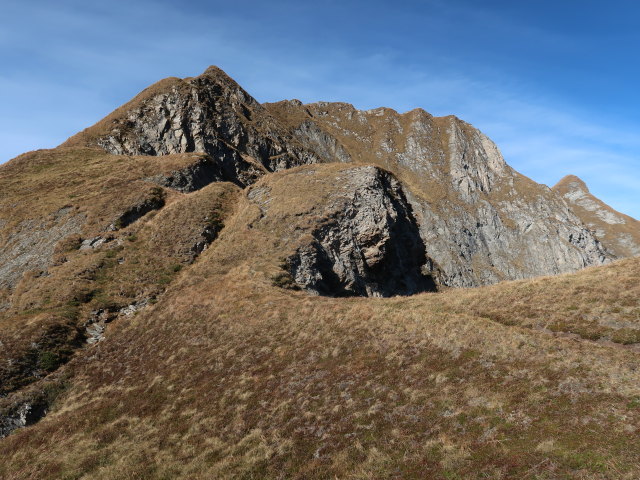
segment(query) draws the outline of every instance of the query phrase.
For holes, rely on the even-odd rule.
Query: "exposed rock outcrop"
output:
[[[17,405],[4,415],[0,415],[0,439],[5,437],[15,430],[21,428],[35,424],[37,422],[47,414],[48,407],[47,403],[35,401],[25,401]]]
[[[591,265],[598,265],[609,261],[608,253],[561,198],[549,189],[522,176],[508,166],[494,143],[479,131],[454,117],[434,117],[419,109],[403,114],[384,108],[360,112],[349,104],[321,102],[307,105],[290,101],[267,105],[270,110],[297,135],[309,129],[300,127],[311,122],[326,133],[327,148],[332,148],[337,140],[354,161],[378,164],[395,173],[403,183],[419,224],[421,235],[431,257],[442,269],[441,282],[451,286],[473,286],[490,284],[503,280],[570,272]]]
[[[552,189],[559,194],[569,203],[576,214],[588,227],[594,231],[596,236],[611,253],[620,258],[640,255],[640,222],[615,210],[591,194],[586,184],[578,177],[571,175],[565,177]]]
[[[161,155],[190,152],[206,153],[219,165],[225,180],[241,185],[249,185],[265,173],[299,165],[319,162],[319,157],[312,151],[307,149],[275,121],[264,107],[217,67],[210,67],[205,73],[197,77],[182,79],[172,78],[164,80],[147,89],[131,101],[94,126],[68,140],[64,146],[79,145],[99,146],[110,153],[121,155]]]
[[[33,270],[45,271],[47,267],[51,264],[55,249],[57,243],[66,237],[80,233],[85,220],[85,215],[74,212],[72,208],[66,207],[50,214],[47,218],[23,220],[14,230],[2,235],[5,239],[0,250],[0,288],[13,288],[22,277],[25,272]]]
[[[398,181],[387,172],[372,166],[350,168],[339,172],[335,178],[335,188],[323,203],[318,204],[317,209],[322,217],[312,230],[308,241],[298,248],[295,254],[286,260],[294,281],[299,286],[316,294],[334,296],[381,296],[406,295],[435,290],[435,284],[430,272],[424,275],[420,268],[427,263],[424,245],[420,237],[418,226]],[[315,171],[306,170],[302,181],[310,184],[314,182]]]

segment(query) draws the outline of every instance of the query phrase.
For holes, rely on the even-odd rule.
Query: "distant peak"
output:
[[[395,116],[399,115],[397,111],[395,109],[387,107],[381,106],[382,107],[378,107],[370,109],[364,111],[364,113],[371,114],[378,116],[385,115],[391,115]]]
[[[320,101],[310,103],[305,105],[311,107],[329,108],[336,109],[342,109],[355,110],[355,108],[352,104],[344,102],[336,102]]]
[[[203,75],[215,75],[224,74],[222,75],[229,76],[222,69],[217,66],[213,65],[210,65],[203,73]]]
[[[403,115],[416,116],[422,116],[433,117],[430,113],[426,111],[422,108],[418,107],[404,113],[403,114]]]
[[[554,187],[554,189],[562,188],[570,190],[580,190],[586,193],[589,193],[589,189],[584,181],[578,177],[574,175],[567,175],[560,180]]]
[[[237,85],[237,82],[224,71],[220,68],[214,65],[207,68],[199,77],[207,77],[219,82],[221,81],[228,84],[233,84]]]

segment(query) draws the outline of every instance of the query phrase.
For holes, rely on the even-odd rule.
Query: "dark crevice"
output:
[[[46,380],[30,389],[26,392],[19,392],[9,397],[0,399],[0,439],[6,437],[15,430],[33,425],[37,423],[51,411],[60,395],[67,389],[69,385],[65,377],[61,376],[50,380]]]
[[[48,403],[43,401],[25,401],[16,405],[4,414],[0,415],[0,438],[4,438],[15,430],[35,424],[40,420],[48,413],[49,407]]]
[[[124,213],[117,218],[113,225],[113,229],[120,229],[125,228],[138,220],[153,210],[158,210],[165,205],[164,191],[160,187],[156,187],[151,191],[151,196],[144,201],[127,209]]]
[[[166,187],[184,193],[190,193],[198,190],[214,182],[222,181],[226,181],[222,166],[210,157],[206,156],[199,159],[197,161],[183,169],[174,171],[166,175],[157,175],[146,179],[164,187]]]

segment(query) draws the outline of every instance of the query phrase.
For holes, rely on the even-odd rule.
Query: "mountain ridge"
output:
[[[590,479],[639,477],[640,392],[640,258],[617,259],[586,223],[573,199],[515,172],[488,137],[456,117],[434,117],[419,109],[400,114],[390,109],[358,110],[348,104],[285,102],[262,105],[216,68],[200,77],[164,80],[55,149],[28,152],[0,167],[0,458],[0,477],[9,479],[254,478],[277,479],[369,478],[520,479],[528,477]]]
[[[507,165],[494,143],[470,125],[453,116],[435,117],[419,108],[401,114],[386,107],[362,111],[346,103],[317,102],[306,105],[294,100],[261,105],[217,67],[210,67],[203,75],[182,80],[165,79],[111,116],[112,130],[106,129],[104,120],[62,145],[99,145],[110,153],[163,155],[168,153],[201,152],[212,157],[220,178],[246,187],[264,174],[298,165],[339,161],[378,165],[399,177],[421,222],[425,245],[436,244],[433,256],[442,269],[441,281],[450,286],[474,286],[504,280],[571,271],[587,265],[606,263],[607,254],[591,234],[557,197],[516,173]],[[539,232],[527,237],[526,249],[518,253],[514,247],[532,227]],[[448,243],[462,230],[469,233],[454,239],[461,247],[457,253],[448,252]],[[562,229],[563,242],[554,241],[553,229]],[[545,212],[547,225],[539,221],[540,210]],[[543,260],[527,262],[525,258],[534,255]],[[541,258],[542,250],[552,250],[552,254]],[[538,203],[536,212],[526,206]],[[522,196],[522,205],[511,200]],[[501,237],[503,243],[492,246]],[[562,219],[555,228],[556,217]],[[449,231],[444,237],[438,231]]]
[[[472,232],[471,237],[488,238],[482,242],[490,242],[506,231],[516,238],[531,225],[535,224],[540,211],[547,210],[550,203],[556,211],[564,211],[568,208],[546,188],[513,171],[505,162],[495,144],[471,126],[453,116],[435,117],[418,108],[400,115],[392,109],[378,109],[359,111],[349,104],[320,102],[303,105],[299,102],[284,101],[265,105],[305,143],[305,137],[317,137],[317,133],[306,125],[313,124],[331,138],[338,138],[353,160],[372,163],[391,171],[410,188],[414,199],[414,211],[426,210],[425,216],[435,219],[443,229]],[[469,286],[507,279],[561,271],[563,267],[548,265],[546,270],[536,270],[537,266],[525,266],[523,270],[531,273],[519,273],[508,267],[507,263],[513,264],[516,258],[504,259],[503,264],[496,269],[489,257],[492,250],[462,238],[455,240],[462,245],[459,255],[467,260],[461,261],[446,253],[434,258],[449,271],[449,285]],[[507,218],[503,221],[516,223],[513,228],[504,227],[499,213],[489,207],[489,211],[473,212],[474,204],[493,197],[486,205],[506,204],[509,209],[509,197],[520,196],[527,202],[540,204],[536,212],[532,211],[517,219]],[[469,259],[475,255],[479,263],[476,268],[484,271],[485,278],[468,269]],[[426,246],[436,242],[443,236],[434,231],[424,233]],[[453,222],[461,210],[471,211],[462,222]],[[562,223],[580,225],[580,220],[571,214]],[[478,231],[481,225],[498,223],[497,227],[486,232]],[[493,252],[514,251],[512,246],[493,247]],[[582,231],[573,235],[591,237],[590,232]],[[467,163],[462,159],[469,153],[475,156]],[[439,244],[438,251],[445,252],[448,247]],[[495,193],[494,182],[503,182]],[[449,207],[438,207],[444,202],[451,203]],[[412,125],[418,132],[411,137]],[[522,207],[514,206],[513,210],[522,211]],[[377,150],[370,147],[378,141]],[[539,238],[550,233],[540,232]],[[390,147],[384,142],[390,142],[396,147]],[[374,127],[368,124],[370,117]],[[425,144],[419,137],[427,139]]]

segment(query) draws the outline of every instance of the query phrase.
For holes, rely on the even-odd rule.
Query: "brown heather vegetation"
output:
[[[348,164],[304,167],[270,175],[245,192],[230,184],[218,183],[188,195],[162,189],[165,206],[122,229],[107,232],[115,238],[95,249],[78,250],[79,240],[97,235],[129,208],[158,190],[143,178],[179,168],[198,156],[113,157],[82,148],[27,154],[2,168],[2,202],[21,198],[10,217],[16,221],[70,206],[88,217],[82,235],[61,244],[46,275],[31,274],[18,285],[0,321],[3,358],[29,357],[31,345],[57,327],[59,342],[38,349],[36,376],[10,376],[33,395],[49,396],[53,406],[45,418],[0,440],[0,479],[201,479],[224,478],[253,479],[633,479],[640,478],[640,362],[635,346],[640,325],[640,259],[631,259],[569,275],[386,299],[313,297],[303,292],[280,288],[283,262],[323,216],[315,207]],[[144,298],[153,300],[135,315],[114,317],[102,342],[77,349],[75,333],[83,334],[83,321],[96,309],[116,310]],[[190,248],[204,227],[223,227],[218,238],[196,259]],[[315,171],[315,189],[309,191],[308,171]],[[260,188],[274,201],[260,204]],[[257,202],[247,200],[249,191],[257,191]],[[10,395],[0,401],[0,409],[15,398]],[[43,173],[54,160],[60,166]]]
[[[239,188],[227,183],[213,184],[188,196],[161,188],[143,179],[154,174],[180,169],[202,156],[193,154],[167,156],[159,158],[110,156],[91,149],[60,149],[27,153],[4,166],[0,178],[7,221],[17,225],[31,218],[46,217],[65,208],[84,220],[82,235],[69,235],[57,244],[49,268],[42,270],[28,271],[11,292],[5,289],[4,294],[11,302],[11,307],[0,313],[0,395],[11,392],[44,376],[66,362],[77,348],[84,344],[84,327],[92,312],[103,311],[112,316],[124,307],[144,300],[153,301],[163,291],[184,265],[191,263],[198,253],[190,250],[199,241],[202,230],[208,229],[217,234]],[[120,219],[135,206],[157,198],[163,199],[158,205],[166,204],[160,212],[152,211],[126,228],[122,228]],[[79,250],[82,239],[91,239],[99,235],[107,240],[100,249]],[[36,234],[47,235],[45,225]]]

